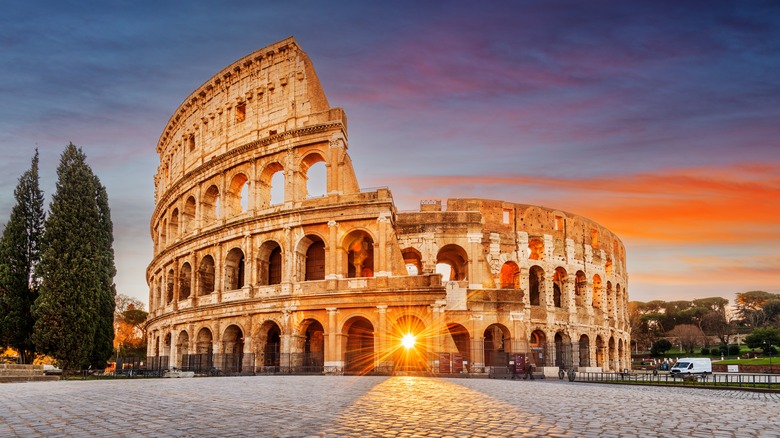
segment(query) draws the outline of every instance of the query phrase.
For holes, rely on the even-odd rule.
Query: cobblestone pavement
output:
[[[312,437],[361,436],[401,437],[406,436],[452,437],[475,436],[631,436],[705,436],[732,437],[757,436],[780,437],[780,395],[716,390],[571,383],[563,380],[517,381],[478,379],[437,379],[417,377],[362,377],[264,376],[258,377],[39,382],[0,385],[0,436],[308,436]]]

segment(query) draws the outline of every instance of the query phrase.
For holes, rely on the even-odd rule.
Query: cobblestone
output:
[[[267,376],[257,377],[41,382],[0,385],[0,436],[143,436],[180,437],[213,436],[334,437],[346,436],[404,437],[593,436],[625,437],[665,435],[735,437],[753,436],[780,437],[780,399],[774,394],[698,389],[574,383],[562,381],[514,381],[479,379],[436,379],[417,377],[353,377]]]

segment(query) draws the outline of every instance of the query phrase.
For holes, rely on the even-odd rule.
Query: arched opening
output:
[[[501,269],[500,274],[500,287],[503,289],[520,289],[520,270],[518,266],[515,262],[509,261],[504,263]]]
[[[529,342],[530,352],[530,361],[537,367],[545,365],[546,353],[546,336],[542,330],[536,330],[531,333]]]
[[[597,309],[601,309],[603,304],[602,285],[600,276],[597,273],[593,278],[593,307]]]
[[[607,310],[609,315],[611,316],[614,310],[614,300],[615,302],[614,294],[612,288],[612,283],[609,281],[607,281],[606,288],[606,292]]]
[[[260,285],[269,285],[280,284],[282,280],[282,250],[280,245],[275,241],[266,241],[260,247],[258,259],[258,277]]]
[[[280,204],[284,202],[284,168],[279,162],[273,162],[266,166],[260,176],[259,181],[260,190],[259,197],[260,208],[266,208],[272,205]]]
[[[618,319],[623,319],[624,312],[623,297],[623,293],[621,289],[621,285],[617,283],[616,288],[616,296],[615,300],[616,304],[616,310]]]
[[[202,217],[202,224],[211,224],[217,221],[219,217],[219,213],[220,195],[219,190],[216,185],[211,185],[206,191],[202,199],[201,205]]]
[[[583,334],[579,340],[579,367],[590,367],[590,341],[587,335]]]
[[[163,345],[163,349],[161,357],[160,357],[157,369],[163,370],[169,368],[169,363],[172,344],[172,335],[169,331],[164,338]]]
[[[296,253],[299,261],[298,266],[298,278],[304,281],[325,280],[325,243],[318,235],[307,235],[298,243]]]
[[[239,248],[233,248],[228,253],[225,264],[225,282],[226,290],[236,290],[241,288],[244,286],[245,272],[245,260],[243,251]]]
[[[226,196],[226,211],[229,216],[235,216],[246,212],[248,207],[248,177],[242,173],[237,173],[232,179],[229,185],[228,192]]]
[[[225,330],[222,337],[222,349],[223,353],[222,368],[223,373],[230,374],[242,373],[243,369],[244,339],[243,331],[236,325],[230,325]]]
[[[613,266],[612,259],[608,257],[605,263],[605,272],[607,276],[612,276],[613,274]]]
[[[176,350],[178,354],[174,362],[175,366],[182,369],[186,371],[190,371],[189,358],[189,334],[185,331],[181,331],[177,338],[176,346]]]
[[[544,260],[544,240],[539,238],[529,238],[528,249],[529,259],[534,260]]]
[[[363,317],[354,317],[345,323],[343,333],[346,335],[344,340],[345,362],[345,373],[363,375],[373,372],[374,368],[374,328],[370,321]]]
[[[267,321],[261,326],[260,333],[260,339],[262,355],[261,363],[266,372],[277,372],[281,364],[281,330],[275,322],[271,321]]]
[[[546,305],[546,297],[544,297],[544,288],[545,276],[544,271],[541,267],[534,265],[529,269],[529,301],[532,306]]]
[[[163,219],[163,222],[161,227],[160,228],[160,243],[162,248],[163,248],[168,245],[167,244],[167,219]]]
[[[509,330],[504,326],[500,324],[492,324],[485,329],[483,334],[484,338],[484,357],[486,366],[506,366],[508,363],[507,353],[511,353],[510,335]]]
[[[587,279],[583,271],[577,271],[575,279],[575,304],[577,308],[582,308],[585,304],[585,300],[587,288]]]
[[[413,248],[405,248],[402,252],[402,254],[407,272],[408,275],[420,275],[423,271],[422,264],[422,260],[421,253],[417,249]]]
[[[198,296],[210,294],[214,292],[215,288],[215,266],[214,259],[209,254],[201,260],[198,271]]]
[[[616,363],[618,370],[622,370],[624,368],[623,364],[624,352],[624,344],[622,339],[618,339],[618,349],[617,354]]]
[[[436,268],[436,272],[442,274],[442,281],[463,281],[467,280],[468,272],[468,257],[466,251],[458,245],[450,244],[441,248],[437,255]],[[447,275],[447,266],[449,269],[449,274]]]
[[[563,293],[566,289],[567,273],[563,267],[557,267],[553,275],[553,299],[554,307],[561,308],[564,302],[569,300],[564,300],[563,297],[564,297]]]
[[[324,363],[324,331],[323,327],[319,321],[312,319],[304,321],[305,330],[304,335],[303,357],[301,365],[303,366],[305,372],[320,373],[323,371]]]
[[[325,160],[319,153],[311,153],[304,158],[301,163],[300,169],[305,182],[304,186],[306,191],[303,195],[306,198],[312,198],[324,196],[327,190],[327,169],[325,164]]]
[[[462,373],[464,367],[464,363],[471,363],[470,354],[471,340],[468,330],[462,325],[455,323],[451,323],[446,326],[451,338],[445,338],[446,345],[445,346],[446,351],[451,352],[450,361],[451,361],[450,372],[454,374]]]
[[[565,333],[557,332],[554,337],[555,355],[555,366],[568,370],[573,368],[572,351],[572,346],[569,338]]]
[[[196,208],[196,202],[194,196],[189,196],[186,201],[184,208],[181,215],[182,223],[183,234],[188,234],[192,232],[195,228]]]
[[[426,340],[422,338],[425,331],[425,326],[422,320],[416,316],[406,315],[397,319],[394,324],[392,330],[393,338],[391,347],[394,349],[394,366],[396,371],[424,371],[428,368],[426,363],[427,355]]]
[[[169,269],[166,278],[166,304],[171,304],[174,300],[175,277],[173,269]]]
[[[196,349],[195,354],[191,356],[190,365],[193,370],[197,373],[202,373],[210,371],[213,367],[213,359],[212,355],[213,351],[213,337],[211,331],[207,328],[202,328],[198,333],[196,340]]]
[[[270,183],[270,205],[279,205],[284,204],[285,200],[285,177],[284,172],[281,170],[273,174]]]
[[[374,251],[373,240],[369,234],[363,231],[353,231],[346,236],[344,247],[347,253],[347,278],[366,277],[374,277]]]
[[[179,301],[184,300],[189,298],[191,293],[192,270],[191,265],[187,262],[185,262],[180,269],[179,282]]]
[[[169,231],[168,233],[171,239],[174,240],[178,238],[179,234],[179,212],[178,207],[172,211],[169,223]]]
[[[606,347],[602,338],[601,335],[597,335],[596,340],[596,366],[602,368],[602,370],[605,370],[605,353]]]
[[[607,367],[608,365],[609,370],[616,370],[617,366],[616,361],[617,357],[616,356],[616,346],[615,337],[611,336],[608,342],[608,356],[607,361],[608,359]]]

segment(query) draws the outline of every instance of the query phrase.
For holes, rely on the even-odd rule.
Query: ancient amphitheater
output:
[[[252,53],[225,68],[189,95],[170,118],[156,148],[161,160],[155,179],[156,207],[150,224],[155,254],[146,272],[150,291],[148,366],[160,368],[175,367],[201,372],[246,373],[258,372],[381,373],[412,369],[441,373],[492,373],[525,356],[547,373],[565,369],[621,369],[629,367],[628,295],[624,245],[613,233],[591,220],[564,211],[497,200],[461,199],[422,201],[418,212],[398,212],[388,188],[360,190],[348,153],[347,119],[343,109],[330,107],[311,62],[292,37]],[[323,195],[310,196],[317,176]]]

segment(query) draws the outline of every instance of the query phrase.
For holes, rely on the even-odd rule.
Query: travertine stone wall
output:
[[[161,161],[155,178],[156,206],[150,224],[155,254],[147,270],[151,311],[146,325],[150,358],[165,359],[165,366],[191,366],[193,356],[216,358],[209,365],[243,371],[309,364],[325,373],[366,372],[403,367],[441,367],[440,353],[455,353],[464,358],[469,372],[484,372],[499,365],[508,353],[528,353],[539,366],[616,369],[629,367],[628,295],[624,245],[609,230],[583,217],[542,207],[479,199],[423,201],[419,213],[398,213],[388,188],[360,191],[349,156],[346,117],[342,109],[330,107],[310,61],[292,37],[245,56],[221,71],[187,97],[170,119],[156,146]],[[412,364],[398,350],[398,338],[409,331],[417,335],[420,359]],[[310,197],[312,166],[325,166],[324,196]],[[272,198],[273,185],[283,181],[282,199]]]

